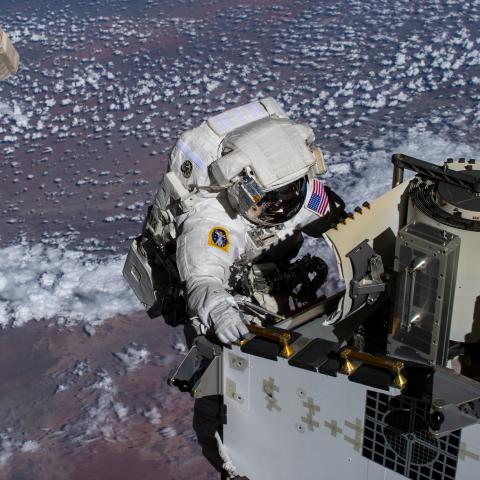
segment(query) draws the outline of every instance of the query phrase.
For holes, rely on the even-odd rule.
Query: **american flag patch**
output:
[[[328,195],[326,191],[322,182],[316,179],[314,179],[312,183],[312,188],[309,199],[304,207],[320,216],[324,216],[330,209]]]

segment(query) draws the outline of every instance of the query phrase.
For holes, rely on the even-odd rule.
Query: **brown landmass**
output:
[[[182,394],[166,384],[166,374],[183,358],[172,346],[177,343],[181,347],[181,332],[166,326],[162,321],[149,319],[142,314],[114,318],[97,327],[94,336],[89,336],[81,327],[61,328],[54,325],[47,328],[44,322],[32,322],[23,328],[4,331],[0,337],[0,412],[0,428],[2,447],[0,454],[0,480],[124,480],[213,479],[219,477],[202,457],[191,427],[193,401],[187,394]],[[124,351],[130,344],[148,351],[149,355],[136,366],[121,361],[116,353]],[[156,407],[162,418],[152,419],[147,416]],[[28,449],[34,441],[37,449]]]

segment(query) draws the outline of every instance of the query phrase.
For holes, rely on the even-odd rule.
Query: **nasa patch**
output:
[[[228,230],[222,227],[216,226],[211,229],[209,234],[208,243],[209,246],[215,247],[228,252],[229,246],[229,241]]]

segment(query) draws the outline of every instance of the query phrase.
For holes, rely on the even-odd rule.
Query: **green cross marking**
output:
[[[465,460],[468,458],[467,457],[473,460],[480,461],[480,455],[477,454],[473,452],[468,451],[468,447],[466,443],[460,441],[459,456],[461,460]]]
[[[306,416],[301,417],[301,419],[307,426],[310,431],[312,431],[320,426],[318,422],[314,418],[315,414],[320,411],[320,407],[314,403],[313,398],[309,397],[306,402],[303,402],[303,406],[309,411]]]
[[[337,433],[342,433],[342,428],[339,427],[337,421],[335,420],[331,420],[331,422],[329,422],[325,421],[324,423],[325,427],[329,428],[330,430],[331,435],[335,437],[337,436]]]
[[[262,390],[266,395],[264,397],[267,403],[267,409],[271,411],[271,410],[276,409],[279,413],[282,409],[278,404],[278,400],[275,396],[275,392],[279,392],[279,387],[275,385],[275,380],[271,377],[263,380],[263,386]]]

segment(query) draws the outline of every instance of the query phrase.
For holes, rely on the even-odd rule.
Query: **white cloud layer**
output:
[[[31,245],[25,241],[0,249],[0,327],[20,327],[32,320],[53,320],[60,324],[71,325],[82,322],[93,325],[113,316],[141,310],[141,306],[124,280],[121,273],[125,257],[118,255],[100,257],[91,252],[69,249],[67,240],[60,240],[57,245],[42,243]],[[330,169],[325,178],[326,182],[344,198],[349,210],[366,200],[371,201],[390,188],[392,167],[390,158],[393,152],[401,152],[440,164],[448,157],[457,157],[475,158],[479,154],[480,148],[464,143],[450,141],[445,136],[432,134],[421,125],[411,129],[404,140],[394,141],[390,136],[374,141],[368,149],[360,150],[345,149],[342,153],[327,155]],[[319,242],[309,238],[303,247],[301,254],[309,252],[329,258],[328,252]],[[334,263],[331,254],[328,263]]]
[[[347,148],[341,152],[326,156],[327,164],[329,170],[325,178],[326,183],[334,189],[344,200],[349,210],[365,201],[371,201],[387,191],[391,187],[392,173],[391,157],[393,153],[402,153],[437,164],[442,164],[448,158],[476,158],[480,160],[480,145],[473,145],[449,140],[445,135],[434,134],[426,129],[421,125],[409,129],[405,139],[397,139],[391,135],[373,141],[368,149],[354,150]]]
[[[2,117],[6,117],[9,119],[13,120],[17,127],[21,127],[24,128],[28,126],[29,121],[28,116],[23,113],[19,105],[15,101],[11,105],[4,102],[0,101],[0,120]]]
[[[31,452],[35,452],[41,448],[39,443],[33,440],[29,440],[25,441],[17,440],[12,437],[11,429],[8,429],[8,432],[4,432],[0,433],[0,467],[4,467],[13,455],[19,452],[26,453]]]
[[[128,371],[132,371],[138,369],[142,365],[147,363],[150,357],[150,353],[144,346],[133,343],[130,345],[121,352],[114,352],[115,357],[121,361]]]
[[[141,310],[141,306],[123,279],[122,272],[124,256],[114,256],[100,257],[95,254],[69,249],[67,245],[61,243],[56,246],[41,244],[31,245],[23,240],[23,242],[0,249],[0,319],[0,326],[4,328],[8,326],[19,327],[32,320],[54,320],[62,324],[71,325],[81,322],[97,324],[118,314],[127,314],[136,310]]]

